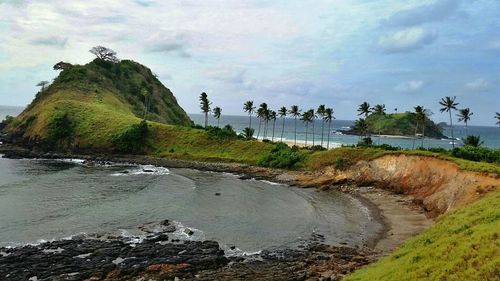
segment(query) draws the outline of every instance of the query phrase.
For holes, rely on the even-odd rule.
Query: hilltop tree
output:
[[[219,107],[215,107],[212,112],[215,119],[216,117],[217,121],[217,127],[219,127],[219,125],[222,109]]]
[[[285,123],[285,119],[288,111],[286,107],[282,107],[278,110],[278,114],[282,119],[282,125],[281,140],[280,140],[282,143],[283,139]]]
[[[72,67],[73,66],[72,64],[61,61],[57,63],[53,66],[54,71],[55,70],[61,70],[63,71],[68,69]]]
[[[455,141],[453,129],[452,116],[452,110],[457,110],[457,106],[460,104],[455,102],[456,98],[456,96],[452,97],[446,96],[447,97],[440,99],[442,100],[438,103],[442,106],[443,106],[440,110],[441,113],[446,112],[450,113],[449,114],[450,124],[452,139],[452,143],[453,149],[455,146]]]
[[[469,108],[463,108],[465,109],[460,109],[458,114],[456,115],[460,118],[458,118],[458,122],[462,122],[462,120],[465,124],[466,130],[466,136],[468,136],[468,121],[470,121],[472,114],[473,116],[473,112],[471,112]]]
[[[359,105],[357,111],[359,112],[358,115],[359,116],[364,115],[365,117],[366,118],[369,114],[371,111],[369,103],[366,101]]]
[[[324,113],[323,118],[327,123],[328,121],[328,130],[327,145],[327,149],[329,149],[329,145],[330,141],[329,142],[331,130],[331,123],[334,118],[335,120],[335,117],[333,115],[334,112],[332,108],[326,108]]]
[[[44,92],[48,84],[49,86],[50,82],[48,81],[43,80],[45,81],[41,81],[35,86],[41,87],[41,88],[40,92]]]
[[[251,122],[252,120],[252,115],[254,112],[256,108],[255,107],[253,101],[247,101],[246,103],[245,101],[244,108],[243,106],[244,111],[248,113],[249,117],[249,127],[247,128],[252,128]]]
[[[319,117],[322,121],[321,136],[321,147],[323,147],[324,133],[324,127],[325,121],[324,116],[326,108],[324,104],[323,104],[318,107],[317,111],[316,111]]]
[[[292,105],[289,111],[289,113],[293,118],[294,116],[294,123],[295,127],[294,132],[295,137],[294,138],[294,145],[296,145],[297,135],[297,117],[301,116],[300,115],[300,110],[298,106],[296,105]]]
[[[202,111],[205,115],[205,128],[209,127],[208,126],[208,113],[210,112],[210,108],[211,102],[209,102],[208,97],[208,95],[204,92],[202,92],[199,99],[200,101],[200,107]]]
[[[415,145],[416,137],[419,125],[422,124],[422,127],[425,128],[425,123],[424,125],[425,119],[425,110],[423,106],[416,106],[415,108],[414,106],[415,114],[415,129],[413,137],[413,142],[412,149],[416,148],[415,147]]]
[[[497,111],[494,118],[497,119],[497,120],[496,124],[500,126],[500,113],[498,112]]]
[[[107,48],[103,46],[96,46],[89,50],[89,52],[95,55],[98,59],[109,62],[115,63],[119,62],[119,60],[116,56],[116,52],[114,50]]]

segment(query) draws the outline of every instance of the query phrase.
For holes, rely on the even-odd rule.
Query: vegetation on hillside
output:
[[[447,280],[451,281],[474,280],[498,280],[500,273],[500,209],[492,206],[500,206],[500,192],[497,191],[476,202],[440,217],[435,225],[423,233],[408,241],[391,255],[352,274],[344,279],[348,281],[405,280]]]
[[[372,114],[367,117],[366,121],[368,125],[368,129],[370,133],[375,134],[398,135],[412,136],[415,135],[415,125],[417,125],[418,115],[409,111],[404,113],[398,113],[378,115],[379,114]],[[436,124],[426,116],[425,117],[422,122],[425,127],[425,136],[438,138],[445,137],[442,133],[442,128]]]

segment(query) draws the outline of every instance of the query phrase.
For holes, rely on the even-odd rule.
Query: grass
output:
[[[409,240],[401,247],[391,255],[352,274],[343,280],[349,281],[404,280],[445,280],[449,281],[476,280],[500,280],[500,208],[500,190],[487,195],[482,199],[462,208],[440,217],[435,225],[423,233]]]

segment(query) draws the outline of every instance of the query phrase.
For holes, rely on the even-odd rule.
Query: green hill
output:
[[[423,233],[408,241],[391,255],[354,273],[346,278],[345,281],[410,280],[499,280],[500,272],[500,241],[499,237],[500,225],[500,192],[495,192],[488,195],[483,199],[440,217],[435,225]]]
[[[17,141],[21,141],[27,144],[34,144],[46,142],[50,137],[51,124],[62,123],[69,123],[74,136],[72,136],[73,145],[93,148],[106,147],[110,140],[110,135],[119,131],[132,123],[138,123],[144,116],[147,95],[150,100],[149,112],[146,116],[148,120],[165,124],[189,126],[193,124],[184,110],[180,107],[171,91],[164,86],[147,67],[130,60],[123,60],[119,62],[112,62],[96,59],[85,65],[68,65],[54,81],[51,85],[38,93],[30,105],[16,118],[7,127],[7,131]]]
[[[397,135],[412,136],[415,134],[416,115],[411,112],[387,114],[382,115],[372,114],[367,117],[368,128],[370,133],[375,134]],[[429,137],[440,138],[445,137],[442,133],[442,128],[427,117],[425,119],[425,136]],[[422,133],[422,127],[420,124],[416,133]]]

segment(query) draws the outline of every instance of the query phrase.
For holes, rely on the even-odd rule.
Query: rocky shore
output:
[[[108,238],[104,240],[92,238],[81,238],[45,243],[40,245],[0,249],[0,275],[11,280],[38,280],[283,280],[339,280],[346,274],[375,260],[395,247],[410,236],[425,229],[429,224],[420,224],[408,234],[405,229],[399,230],[394,221],[380,213],[381,204],[387,204],[377,193],[371,197],[362,195],[348,180],[317,183],[302,179],[307,178],[308,172],[271,169],[233,163],[216,163],[157,158],[145,156],[87,155],[71,155],[47,153],[38,153],[18,147],[3,145],[0,149],[0,154],[7,158],[41,158],[50,159],[73,158],[84,159],[89,165],[105,164],[109,162],[122,162],[153,165],[171,168],[185,168],[238,174],[241,180],[254,178],[303,187],[318,187],[325,189],[334,187],[359,197],[370,210],[375,219],[385,223],[387,229],[382,233],[374,234],[372,241],[367,242],[364,248],[353,248],[340,245],[334,246],[323,244],[321,236],[317,236],[298,249],[277,249],[246,257],[227,257],[216,241],[177,241],[166,232],[150,234],[140,243],[132,244],[122,238]],[[416,220],[428,221],[422,211],[397,203],[402,198],[391,198],[392,202],[400,215],[411,214],[420,217]],[[382,247],[376,247],[382,241],[392,241],[384,243]]]
[[[322,244],[322,235],[317,235],[298,249],[286,249],[266,250],[252,256],[227,257],[216,241],[181,241],[170,235],[176,228],[167,220],[162,222],[164,232],[149,233],[139,241],[131,238],[102,236],[81,237],[13,248],[0,248],[0,280],[12,281],[25,280],[159,280],[340,280],[342,276],[374,260],[371,250],[345,247],[335,247]]]

